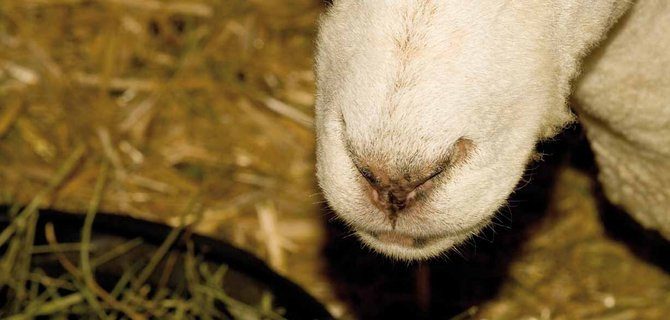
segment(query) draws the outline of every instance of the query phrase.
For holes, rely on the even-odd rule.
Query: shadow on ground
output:
[[[625,243],[629,250],[639,258],[647,262],[656,265],[670,275],[670,241],[665,240],[658,232],[646,229],[634,220],[631,216],[621,209],[616,207],[600,196],[599,201],[600,217],[602,222],[605,226],[608,236],[618,241]]]

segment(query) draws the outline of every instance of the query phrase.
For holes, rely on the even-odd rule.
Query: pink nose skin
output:
[[[387,191],[386,188],[379,188],[371,185],[371,197],[373,204],[383,211],[390,213],[396,213],[410,206],[414,203],[417,191],[413,190],[408,191],[401,188],[389,188]]]
[[[433,179],[439,172],[426,175],[418,179],[409,179],[406,177],[398,179],[389,178],[389,176],[379,171],[374,173],[369,169],[361,169],[361,174],[365,179],[369,196],[373,204],[382,211],[394,216],[415,204],[419,194],[428,190],[433,186]]]
[[[382,211],[389,214],[393,223],[396,216],[416,204],[424,193],[433,188],[437,180],[443,176],[447,176],[451,168],[466,163],[476,146],[471,139],[461,137],[455,143],[451,150],[431,165],[418,165],[412,168],[403,170],[389,170],[381,166],[375,166],[374,163],[383,163],[383,161],[361,161],[364,157],[356,156],[356,152],[351,152],[353,161],[362,178],[360,182],[365,184],[365,189],[372,203]],[[355,150],[352,146],[348,149]]]

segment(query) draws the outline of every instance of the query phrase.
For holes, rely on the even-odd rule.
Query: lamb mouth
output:
[[[363,242],[372,248],[390,257],[401,260],[424,260],[438,255],[468,238],[472,235],[476,233],[489,223],[487,219],[471,227],[460,230],[461,231],[428,236],[415,236],[395,231],[374,231],[363,229],[357,229],[357,233]]]
[[[398,246],[408,248],[413,248],[418,249],[422,248],[443,237],[437,236],[416,237],[401,233],[391,231],[389,232],[378,232],[360,231],[366,234],[385,244]]]
[[[370,239],[371,238],[385,245],[397,246],[408,249],[422,249],[430,246],[438,242],[449,240],[456,242],[478,231],[487,223],[483,222],[471,227],[455,233],[449,233],[427,236],[414,236],[394,231],[370,231],[362,229],[358,230],[364,238]]]

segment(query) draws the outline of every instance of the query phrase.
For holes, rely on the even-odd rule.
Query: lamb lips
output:
[[[375,237],[382,242],[390,244],[394,244],[399,246],[410,247],[415,247],[415,238],[409,236],[394,232],[383,232],[381,233],[375,234]]]

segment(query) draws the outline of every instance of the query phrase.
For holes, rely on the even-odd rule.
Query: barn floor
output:
[[[45,187],[63,161],[81,145],[86,153],[73,174],[43,202],[42,206],[84,213],[92,195],[96,177],[103,163],[110,164],[113,174],[103,196],[101,210],[177,225],[185,211],[197,232],[227,240],[258,255],[275,269],[307,288],[339,318],[350,319],[422,314],[425,318],[550,319],[663,319],[670,311],[670,257],[668,243],[635,227],[624,215],[601,200],[590,163],[577,129],[566,134],[563,142],[542,146],[548,158],[529,169],[530,182],[518,191],[492,230],[447,257],[416,266],[394,263],[361,248],[325,208],[314,179],[313,93],[312,52],[316,21],[323,8],[318,0],[225,0],[175,1],[89,0],[0,0],[0,203],[27,203]],[[192,214],[193,202],[201,209]]]

